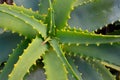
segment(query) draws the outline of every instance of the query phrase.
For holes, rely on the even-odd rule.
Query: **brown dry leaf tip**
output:
[[[13,4],[13,0],[5,0],[5,1],[7,4],[12,5]]]
[[[13,3],[13,0],[0,0],[0,4],[3,4],[5,2],[10,5],[14,4]]]
[[[0,4],[3,4],[5,1],[6,0],[0,0]]]

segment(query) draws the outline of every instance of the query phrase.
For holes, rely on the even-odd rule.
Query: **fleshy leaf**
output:
[[[20,56],[18,62],[15,64],[13,69],[9,76],[8,80],[17,80],[15,79],[20,80],[22,80],[24,76],[27,72],[28,70],[29,72],[29,69],[35,62],[39,57],[40,59],[40,57],[44,52],[45,54],[46,49],[47,51],[47,46],[46,45],[42,45],[42,41],[41,38],[37,37],[31,42],[33,43],[29,44],[28,48],[24,50],[23,55]]]
[[[92,65],[94,69],[95,68],[101,75],[104,80],[115,80],[115,77],[110,73],[109,69],[108,69],[103,65],[102,65],[100,61],[95,60],[95,61],[90,60],[89,63],[90,61],[91,67]]]
[[[20,55],[22,54],[24,49],[28,46],[29,40],[24,40],[26,41],[22,41],[18,46],[9,57],[6,64],[5,63],[5,67],[2,69],[2,73],[0,75],[0,80],[8,80],[8,76],[12,70],[14,66],[14,65],[17,61],[18,60]]]
[[[79,32],[71,31],[62,31],[58,30],[56,34],[56,35],[60,41],[61,43],[74,44],[97,44],[98,45],[104,43],[108,43],[119,42],[120,40],[120,36],[118,35],[103,35],[92,33]]]
[[[95,1],[96,0],[76,0],[74,4],[74,8],[75,7],[88,4]]]
[[[72,67],[74,67],[79,71],[79,75],[81,75],[83,79],[84,80],[103,80],[99,73],[93,68],[91,67],[93,66],[89,65],[91,64],[86,61],[82,59],[79,58],[81,57],[75,56],[77,57],[73,57],[67,56],[67,58]],[[81,73],[83,74],[80,74]]]
[[[32,16],[33,16],[37,19],[40,20],[44,20],[44,17],[37,12],[30,10],[32,9],[27,9],[22,6],[21,7],[16,5],[17,4],[15,4],[11,6],[12,5],[2,4],[1,7],[8,8],[12,8],[13,11],[22,12],[27,15]]]
[[[70,65],[67,60],[63,52],[58,43],[54,38],[51,42],[50,40],[50,44],[56,52],[58,57],[59,57],[59,58],[63,63],[68,71],[68,73],[74,77],[76,79],[82,80],[81,77],[81,76],[76,75],[77,73]]]
[[[50,7],[49,4],[49,0],[40,0],[39,9],[39,13],[43,15],[44,16],[46,16],[48,13],[48,8]]]
[[[73,7],[73,2],[74,4],[75,0],[68,0],[70,1],[64,0],[56,0],[53,2],[53,6],[55,17],[55,24],[58,29],[64,28],[67,24],[67,20],[69,19],[70,13]]]
[[[71,52],[71,54],[77,55],[90,57],[98,59],[109,63],[113,64],[117,66],[120,66],[120,58],[119,60],[120,56],[120,43],[115,43],[111,44],[102,44],[98,46],[96,45],[86,45],[88,46],[82,45],[79,46],[75,45],[69,45],[71,46],[64,45],[63,47],[65,51],[70,52]]]
[[[41,0],[14,0],[15,3],[19,6],[24,6],[26,8],[32,8],[34,10],[38,10],[39,9],[38,5],[40,1]]]
[[[24,38],[22,37],[21,37],[17,34],[13,34],[9,32],[5,32],[1,34],[0,35],[0,64],[8,59],[8,56],[11,52],[12,54],[12,49],[16,48],[17,44],[21,42],[20,41]]]
[[[120,71],[120,66],[115,65],[104,61],[101,61],[101,65],[102,64],[108,67],[109,67],[118,71]]]
[[[65,64],[64,66],[61,60],[60,60],[55,51],[51,50],[48,51],[50,52],[48,52],[44,55],[43,56],[44,61],[43,61],[45,65],[44,67],[46,71],[45,73],[47,76],[47,80],[68,80],[67,77],[67,72],[65,66]]]
[[[55,36],[55,27],[56,29],[54,17],[54,12],[51,0],[49,0],[49,4],[48,13],[46,17],[45,24],[47,24],[48,33],[47,31],[48,34],[53,36],[54,34]]]
[[[0,21],[0,27],[10,30],[12,30],[14,32],[18,32],[18,33],[23,35],[29,38],[33,37],[31,38],[35,37],[35,35],[39,33],[40,35],[41,33],[43,38],[44,37],[45,39],[46,35],[46,27],[47,26],[43,25],[43,23],[39,21],[32,16],[28,16],[26,15],[22,12],[20,12],[12,10],[12,7],[6,8],[2,6],[0,6],[0,18],[1,16]],[[6,23],[6,22],[10,24],[8,26]],[[17,23],[17,28],[16,26]]]
[[[94,2],[80,6],[79,6],[74,10],[73,11],[71,14],[71,18],[68,22],[71,27],[78,26],[76,27],[80,27],[85,30],[93,31],[99,28],[104,26],[105,25],[112,23],[115,21],[120,19],[120,1],[118,0],[95,0]],[[103,6],[105,7],[102,7]]]
[[[67,59],[69,63],[75,72],[77,76],[80,76],[82,78],[79,80],[84,80],[82,77],[82,73],[78,71],[78,69],[74,63],[74,58],[73,60],[70,56],[66,56]],[[69,80],[76,80],[72,74],[68,73],[68,76]]]

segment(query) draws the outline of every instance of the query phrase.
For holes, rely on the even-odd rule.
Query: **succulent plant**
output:
[[[26,80],[25,76],[30,74],[27,73],[33,72],[30,70],[35,68],[33,67],[36,66],[36,61],[40,61],[37,64],[42,65],[44,64],[43,68],[45,69],[46,80],[120,80],[119,75],[114,74],[109,70],[114,69],[118,74],[120,71],[120,21],[119,23],[120,15],[120,0],[12,0],[0,0],[1,5],[0,6],[0,26],[1,30],[0,37],[0,80]],[[41,61],[38,60],[43,60]]]

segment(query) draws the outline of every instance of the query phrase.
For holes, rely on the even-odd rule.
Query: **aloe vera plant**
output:
[[[13,0],[14,4],[11,0],[0,0],[0,3],[5,3],[0,5],[0,28],[2,29],[0,35],[0,80],[26,80],[25,76],[31,72],[31,68],[39,65],[36,65],[36,61],[41,60],[43,61],[38,63],[39,64],[43,63],[44,65],[46,80],[119,80],[119,75],[113,75],[110,71],[110,69],[115,69],[119,74],[120,70],[120,25],[119,21],[120,17],[120,1],[118,0],[60,0]],[[103,34],[103,28],[108,28],[112,24],[112,31],[105,31],[107,34]],[[14,5],[7,5],[9,4],[13,4]],[[5,1],[8,3],[6,5]]]

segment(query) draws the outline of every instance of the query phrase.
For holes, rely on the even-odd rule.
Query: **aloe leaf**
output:
[[[1,18],[0,18],[0,26],[1,28],[5,28],[6,26],[7,30],[11,30],[15,32],[15,31],[18,32],[21,35],[21,34],[28,37],[28,38],[33,38],[37,33],[36,31],[32,29],[32,27],[24,22],[25,21],[20,20],[10,15],[7,14],[5,13],[0,12],[0,16],[1,16]],[[27,33],[28,30],[30,33]],[[5,24],[8,23],[9,25]],[[17,24],[17,27],[16,27],[16,24]],[[4,17],[2,18],[2,17]],[[17,23],[15,24],[15,23]],[[18,27],[19,26],[19,27]],[[31,34],[30,34],[31,33]]]
[[[38,5],[40,1],[41,0],[12,0],[19,6],[24,6],[26,8],[32,8],[34,10],[38,10],[39,9]]]
[[[64,45],[63,47],[65,51],[69,52],[73,52],[74,55],[77,55],[90,57],[94,58],[107,62],[111,64],[113,64],[117,66],[120,66],[120,58],[119,60],[120,56],[120,43],[114,43],[112,44],[102,44],[98,46],[93,44],[92,46],[92,44],[90,45],[84,46],[86,45],[75,46],[77,45],[69,45],[71,46]]]
[[[23,80],[46,80],[45,69],[44,71],[43,67],[41,67],[37,65],[35,66],[38,68],[36,68],[31,71],[30,70],[30,74],[26,75]]]
[[[48,8],[50,7],[49,4],[49,0],[40,0],[39,9],[39,13],[45,16],[48,14]]]
[[[120,71],[120,66],[115,65],[111,63],[103,61],[101,61],[101,65],[102,64],[108,67],[109,67],[118,71]]]
[[[29,69],[35,62],[38,58],[40,58],[41,55],[47,50],[47,46],[46,45],[42,45],[43,40],[42,42],[41,38],[37,37],[31,42],[33,43],[29,44],[28,48],[24,50],[23,54],[20,56],[18,62],[15,64],[13,69],[9,76],[8,80],[17,80],[15,79],[20,80],[22,80],[24,76],[29,70]]]
[[[48,14],[45,21],[45,25],[46,23],[47,25],[48,32],[46,32],[50,35],[55,35],[55,27],[56,29],[55,25],[54,16],[52,8],[51,9],[49,8]]]
[[[70,13],[73,7],[73,2],[74,4],[75,0],[68,0],[70,1],[64,0],[56,0],[53,2],[53,6],[55,17],[55,25],[56,25],[58,29],[64,28],[67,24],[67,20],[69,19]]]
[[[88,4],[95,1],[96,0],[76,0],[74,4],[74,8],[75,7]]]
[[[48,32],[47,33],[52,36],[55,35],[55,29],[56,29],[54,17],[54,12],[52,4],[52,2],[53,1],[49,0],[49,4],[48,13],[46,17],[46,19],[44,23],[48,25],[47,26]]]
[[[44,61],[43,61],[45,65],[44,67],[46,71],[45,73],[47,76],[47,80],[68,80],[67,77],[67,72],[65,66],[65,64],[64,66],[61,60],[60,60],[55,51],[51,50],[49,50],[49,52],[44,55],[43,56]]]
[[[101,64],[101,62],[96,60],[94,61],[91,60],[89,61],[93,67],[94,68],[99,72],[104,80],[115,80],[115,78],[111,73],[105,66]]]
[[[22,54],[24,49],[28,46],[29,40],[25,40],[21,42],[18,46],[9,57],[9,60],[8,58],[6,65],[5,63],[5,67],[2,69],[2,73],[0,75],[0,80],[8,80],[8,76],[12,70],[14,66],[14,65],[17,61],[18,60],[20,55]]]
[[[93,31],[101,27],[102,27],[107,24],[113,23],[115,21],[120,19],[120,1],[118,0],[95,0],[94,2],[87,4],[79,6],[74,10],[73,11],[71,14],[71,19],[68,21],[69,25],[73,27],[76,26],[80,27],[85,30],[86,29],[90,31]],[[105,7],[102,7],[103,6]]]
[[[9,8],[7,9],[12,8],[13,11],[22,12],[27,15],[32,16],[33,16],[37,19],[40,20],[44,20],[44,17],[41,15],[36,11],[37,12],[30,10],[32,9],[27,9],[22,6],[20,7],[15,4],[11,6],[12,5],[2,4],[1,7],[7,8]]]
[[[77,76],[81,76],[81,79],[79,80],[84,80],[82,77],[82,73],[78,71],[78,69],[76,65],[74,63],[74,59],[73,59],[68,56],[66,56],[67,59],[69,63],[73,69],[76,73]],[[76,80],[72,74],[68,73],[68,76],[69,80]]]
[[[12,49],[16,48],[17,44],[21,42],[20,41],[24,38],[22,37],[21,37],[17,34],[13,34],[9,32],[5,32],[1,34],[0,35],[0,64],[8,59],[8,56],[11,52],[12,54]]]
[[[89,65],[91,64],[86,61],[82,59],[79,58],[81,57],[75,56],[77,57],[73,57],[67,56],[67,58],[72,67],[74,67],[80,72],[78,73],[82,73],[83,74],[78,74],[82,76],[83,80],[103,80],[101,76],[91,65]]]
[[[106,43],[119,42],[120,40],[120,36],[118,35],[103,35],[92,33],[79,32],[69,31],[62,31],[58,30],[56,34],[56,35],[60,41],[61,43],[65,43],[69,44],[67,43],[72,44],[95,44],[100,45],[98,44]]]
[[[46,35],[46,27],[47,26],[43,25],[43,23],[39,21],[32,16],[31,17],[26,15],[22,12],[17,12],[13,10],[12,11],[12,7],[7,8],[0,6],[0,17],[1,15],[0,22],[0,27],[2,27],[13,31],[14,32],[18,32],[18,33],[28,37],[28,38],[31,37],[29,38],[34,37],[35,37],[35,35],[39,33],[39,34],[43,34],[42,35],[45,39]],[[6,22],[10,24],[8,26],[6,23]],[[16,23],[16,24],[13,24],[15,23]],[[17,24],[17,28],[16,25]]]
[[[53,40],[49,42],[50,44],[53,48],[57,54],[57,55],[59,58],[63,63],[66,67],[66,68],[68,71],[68,73],[72,75],[75,79],[82,80],[81,76],[76,75],[77,73],[78,72],[74,72],[76,71],[71,67],[66,58],[63,52],[62,51],[62,50],[58,43],[54,38]]]

